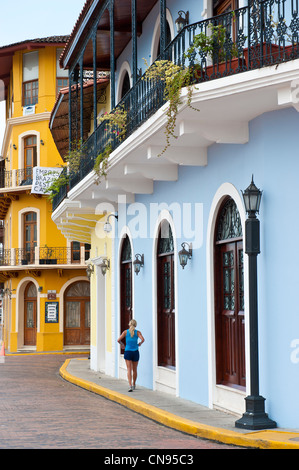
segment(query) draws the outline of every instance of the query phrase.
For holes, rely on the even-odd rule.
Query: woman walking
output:
[[[129,392],[131,392],[135,389],[137,376],[137,370],[139,358],[139,352],[138,347],[145,341],[140,331],[136,331],[137,322],[133,318],[129,323],[129,329],[122,332],[122,333],[118,339],[118,343],[124,346],[123,341],[124,337],[126,339],[126,343],[125,347],[124,358],[126,362],[128,382],[129,382]],[[138,343],[139,338],[140,342]]]

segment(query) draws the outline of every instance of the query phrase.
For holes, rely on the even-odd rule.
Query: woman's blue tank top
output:
[[[134,351],[138,350],[138,341],[137,330],[134,331],[134,334],[132,338],[128,329],[127,331],[126,340],[126,344],[125,351]]]

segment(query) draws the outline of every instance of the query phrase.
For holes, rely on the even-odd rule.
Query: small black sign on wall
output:
[[[45,305],[45,322],[48,323],[58,323],[59,321],[59,302],[46,302]]]

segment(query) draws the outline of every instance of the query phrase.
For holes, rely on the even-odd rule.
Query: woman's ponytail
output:
[[[137,325],[137,323],[135,319],[131,319],[133,320],[130,320],[129,325],[129,331],[132,338],[134,335],[135,329]]]

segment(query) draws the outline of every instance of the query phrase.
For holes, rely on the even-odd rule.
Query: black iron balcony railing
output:
[[[85,247],[79,252],[67,247],[51,247],[46,246],[42,247],[25,248],[9,249],[0,250],[0,268],[3,266],[10,267],[26,265],[69,265],[78,264],[82,265],[90,256],[90,250]]]
[[[263,67],[288,61],[299,57],[299,15],[298,0],[251,0],[249,6],[215,17],[186,26],[181,31],[167,47],[158,59],[170,60],[183,67],[191,67],[194,83],[199,83]],[[103,121],[85,142],[82,147],[82,156],[78,171],[69,176],[69,187],[62,190],[53,198],[53,211],[67,195],[67,190],[72,188],[93,170],[96,157],[110,144],[112,151],[116,149],[122,141],[134,132],[138,127],[152,116],[165,102],[163,86],[160,81],[146,79],[142,76],[116,107],[116,110],[123,108],[127,113],[127,129],[124,137],[119,138],[116,131],[112,134]]]
[[[0,189],[6,189],[24,186],[27,185],[32,185],[33,175],[33,168],[29,167],[24,169],[10,170],[0,169]]]

